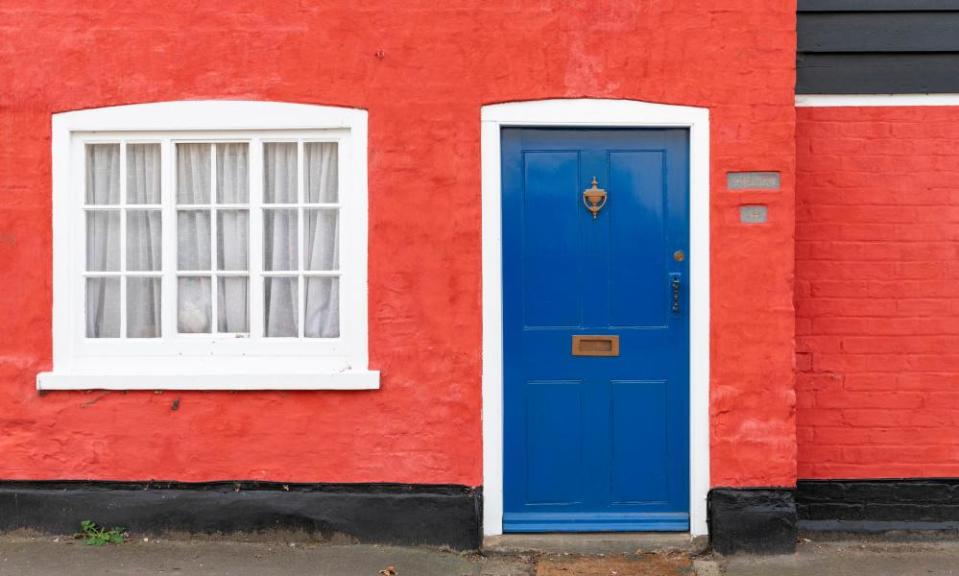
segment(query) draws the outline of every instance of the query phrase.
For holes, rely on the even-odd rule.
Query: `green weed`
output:
[[[89,520],[85,520],[81,522],[81,531],[75,537],[82,538],[87,545],[100,547],[106,544],[121,544],[125,541],[126,535],[125,529],[121,527],[114,527],[108,530]]]

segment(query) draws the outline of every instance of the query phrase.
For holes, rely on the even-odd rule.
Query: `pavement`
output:
[[[721,559],[717,562],[726,576],[959,576],[959,540],[923,541],[844,540],[834,541],[813,541],[805,538],[799,545],[796,554],[764,557],[736,556]]]
[[[491,558],[426,549],[377,546],[270,542],[242,542],[203,540],[136,539],[123,544],[94,547],[69,539],[2,537],[0,541],[0,576],[90,576],[94,575],[129,576],[381,576],[418,576],[529,576],[529,561],[521,557]]]
[[[270,541],[207,537],[129,538],[127,542],[94,547],[72,538],[19,533],[0,536],[0,576],[89,576],[93,575],[126,576],[444,576],[693,576],[692,561],[687,553],[672,551],[582,555],[563,553],[490,552],[480,555],[425,548],[323,543],[294,537],[289,541],[276,540],[275,534]]]
[[[209,537],[130,538],[126,543],[95,548],[68,537],[55,537],[21,533],[0,536],[0,576],[96,575],[119,576],[439,576],[867,576],[959,576],[959,540],[905,542],[867,541],[802,541],[796,554],[764,557],[744,556],[723,557],[673,550],[596,553],[588,554],[551,552],[488,552],[484,554],[466,554],[434,549],[315,542],[308,539],[243,540]]]

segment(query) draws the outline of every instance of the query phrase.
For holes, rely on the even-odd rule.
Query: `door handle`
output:
[[[670,274],[671,300],[671,311],[675,314],[679,314],[681,310],[681,275],[677,273]]]

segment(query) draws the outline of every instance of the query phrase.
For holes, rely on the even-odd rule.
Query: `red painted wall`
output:
[[[712,480],[715,485],[791,485],[795,477],[793,350],[794,1],[755,0],[561,0],[312,2],[241,0],[229,5],[179,0],[0,2],[0,131],[0,275],[4,288],[0,304],[0,478],[173,479],[177,480],[254,479],[349,482],[362,481],[481,484],[481,275],[479,107],[487,103],[557,97],[611,97],[711,107],[713,216]],[[50,115],[55,112],[130,103],[197,98],[263,99],[361,107],[370,111],[370,342],[372,367],[382,371],[382,390],[370,392],[242,393],[35,393],[34,376],[51,366]],[[724,191],[726,170],[781,170],[784,190],[762,197],[771,207],[771,224],[747,227],[736,222],[736,205],[754,195]]]
[[[799,109],[797,129],[797,193],[796,292],[797,324],[799,477],[804,478],[959,477],[959,225],[959,192],[956,185],[959,162],[959,109],[915,107],[909,108],[853,108]]]

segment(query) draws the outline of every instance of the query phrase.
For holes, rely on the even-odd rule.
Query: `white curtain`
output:
[[[264,246],[264,270],[272,272],[289,272],[289,275],[267,277],[264,284],[265,334],[274,337],[298,335],[299,310],[298,299],[299,246],[297,209],[288,208],[268,208],[269,204],[294,204],[300,201],[297,197],[297,147],[295,143],[266,143],[264,147]],[[306,208],[303,212],[304,240],[303,271],[338,271],[338,210]],[[303,332],[306,337],[335,337],[339,335],[339,282],[337,278],[314,277],[303,277],[304,301],[304,321]],[[304,147],[304,201],[310,203],[333,203],[337,201],[337,149],[335,143],[306,143]]]
[[[338,202],[337,147],[335,143],[305,143],[303,168],[304,198],[297,197],[298,161],[296,143],[268,143],[264,145],[263,269],[272,274],[264,279],[264,330],[267,337],[298,337],[302,320],[304,337],[339,337],[339,278],[303,275],[303,271],[339,271],[339,210],[335,207],[295,207],[302,204],[332,204]],[[249,144],[181,143],[176,145],[177,270],[192,272],[178,279],[177,324],[180,333],[212,333],[212,298],[217,298],[217,332],[249,333],[249,159]],[[160,148],[157,144],[127,144],[127,206],[126,239],[120,238],[120,144],[96,144],[87,147],[87,205],[101,208],[87,210],[87,272],[120,272],[121,240],[126,242],[126,270],[138,273],[127,278],[127,336],[141,338],[161,336],[161,233]],[[119,337],[121,324],[120,277],[91,277],[87,279],[87,335],[91,337]],[[303,289],[303,319],[299,311],[299,289]],[[212,218],[216,218],[216,238],[212,238]],[[303,226],[301,247],[299,226]]]
[[[264,270],[275,272],[293,272],[291,276],[272,276],[264,279],[265,335],[269,337],[285,337],[298,336],[298,281],[295,275],[298,270],[298,234],[296,209],[264,209]],[[297,204],[297,145],[293,143],[265,143],[264,148],[264,204]]]
[[[217,209],[217,269],[223,271],[248,271],[249,231],[249,209]],[[217,204],[247,204],[249,200],[248,144],[218,144],[216,148],[217,184]],[[217,281],[217,330],[222,333],[249,333],[248,317],[248,292],[249,280],[244,276],[220,276]]]
[[[211,245],[211,221],[209,208],[183,209],[177,211],[177,253],[178,271],[206,272],[195,276],[183,276],[178,279],[177,323],[179,333],[208,333],[212,332]],[[177,188],[176,195],[178,205],[207,205],[211,203],[211,144],[176,144]]]
[[[118,272],[120,268],[120,244],[121,238],[120,213],[118,209],[87,210],[86,217],[86,271],[91,272]],[[120,146],[116,144],[97,144],[86,146],[86,204],[95,207],[103,207],[107,205],[118,205],[120,201]],[[120,278],[115,277],[89,277],[86,282],[86,336],[93,338],[114,338],[120,336]]]
[[[308,271],[333,271],[339,269],[339,235],[338,231],[339,213],[337,209],[305,209],[305,266]],[[305,337],[339,337],[339,278],[307,277],[305,281],[305,310],[304,333]],[[304,148],[305,166],[304,181],[307,203],[334,203],[338,201],[337,145],[333,143],[306,143]]]
[[[160,150],[157,144],[127,145],[127,187],[126,238],[121,238],[121,213],[119,209],[90,210],[87,215],[87,271],[92,272],[105,271],[120,272],[121,242],[126,241],[126,270],[133,272],[158,272],[155,276],[126,276],[127,301],[126,306],[127,336],[133,338],[160,337],[161,291],[159,275],[161,268],[161,214],[158,209],[137,209],[137,205],[160,204]],[[87,281],[87,336],[96,338],[119,337],[121,321],[121,279],[117,276],[106,278],[91,277]],[[116,144],[90,145],[87,150],[87,203],[94,206],[118,205],[120,201],[120,145]]]
[[[132,144],[127,146],[126,154],[127,166],[127,211],[126,248],[127,270],[141,272],[160,272],[162,268],[161,253],[162,235],[160,209],[135,209],[136,205],[160,205],[160,146],[156,144]],[[161,281],[159,276],[144,277],[127,277],[127,336],[133,338],[152,338],[160,336],[161,324]]]
[[[248,272],[249,208],[223,205],[246,205],[249,201],[248,143],[230,143],[226,144],[177,144],[177,198],[180,205],[214,205],[215,208],[182,209],[178,211],[178,266],[180,270],[199,272],[196,276],[179,278],[178,331],[185,333],[210,333],[212,329],[212,274],[215,266],[216,271]],[[248,333],[248,322],[249,300],[248,291],[249,281],[246,275],[219,275],[216,280],[217,331],[221,333]],[[211,263],[211,212],[216,219],[216,261]],[[214,149],[216,169],[215,179],[211,172]],[[215,198],[211,198],[211,182],[215,182]]]

